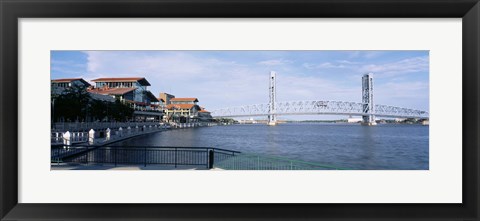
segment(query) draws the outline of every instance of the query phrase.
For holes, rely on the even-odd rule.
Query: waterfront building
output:
[[[197,104],[198,100],[197,98],[170,98],[170,104],[166,105],[166,109],[167,121],[179,122],[182,123],[197,122],[199,119],[198,114],[201,109]]]
[[[198,111],[198,117],[200,121],[212,121],[213,117],[212,119],[211,112],[208,111],[204,108],[202,106],[200,111]]]
[[[63,79],[55,79],[51,80],[51,88],[52,94],[53,96],[57,96],[61,94],[67,89],[73,87],[83,88],[87,90],[87,91],[92,87],[90,83],[81,78],[67,78]],[[116,100],[115,99],[109,96],[104,95],[100,94],[91,93],[89,94],[92,99],[110,102],[114,102]]]
[[[106,95],[110,96],[122,102],[131,106],[135,110],[134,117],[136,121],[158,121],[162,119],[163,111],[160,105],[160,101],[149,91],[147,87],[152,85],[143,77],[130,77],[128,78],[100,78],[92,80],[95,84],[95,88],[90,88],[89,92],[97,94]]]
[[[165,104],[166,105],[167,105],[171,104],[170,100],[176,97],[174,95],[163,92],[161,94],[160,92],[159,99],[163,99],[163,100]]]
[[[66,78],[64,79],[55,79],[51,80],[51,90],[52,94],[57,95],[59,95],[65,91],[65,90],[74,86],[80,87],[87,88],[91,86],[88,82],[81,78]]]
[[[160,98],[157,98],[158,102],[151,102],[151,106],[154,107],[156,107],[154,108],[160,110],[164,111],[166,106],[165,107],[165,103],[164,99]]]
[[[196,105],[198,103],[198,99],[196,98],[171,98],[170,100],[171,104],[192,104]]]
[[[132,77],[130,78],[100,78],[92,80],[95,84],[95,88],[91,91],[95,93],[105,94],[109,95],[118,99],[121,101],[134,101],[134,102],[150,104],[150,102],[158,102],[158,99],[149,91],[147,87],[152,85],[144,78],[140,77]]]

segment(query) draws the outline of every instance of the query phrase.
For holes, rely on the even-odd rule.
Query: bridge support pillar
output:
[[[269,106],[268,125],[273,126],[277,124],[275,112],[276,108],[276,73],[273,71],[271,71],[270,74],[270,79],[269,95],[270,99]]]
[[[376,125],[374,113],[374,109],[373,90],[373,74],[371,73],[367,73],[369,74],[365,74],[362,78],[362,105],[363,103],[362,112],[367,115],[362,116],[362,125],[371,126]]]
[[[370,122],[368,122],[362,121],[361,125],[366,126],[374,126],[378,124],[374,121]]]
[[[269,120],[267,124],[270,126],[274,126],[278,124],[277,123],[276,120],[271,120],[270,118],[274,116],[275,115],[270,115],[269,118]]]

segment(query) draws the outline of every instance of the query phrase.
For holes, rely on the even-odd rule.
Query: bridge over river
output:
[[[211,112],[212,116],[216,118],[231,117],[243,117],[268,116],[269,121],[269,125],[276,125],[276,116],[281,115],[315,115],[319,114],[328,115],[345,115],[362,116],[363,119],[362,124],[367,125],[375,125],[375,117],[409,118],[424,119],[428,119],[430,114],[426,111],[408,108],[377,104],[374,104],[373,95],[373,73],[365,74],[362,78],[362,102],[330,101],[322,100],[294,101],[276,102],[276,88],[275,83],[276,73],[271,71],[270,78],[270,84],[269,91],[270,103],[246,105],[234,107],[230,107],[218,109]]]

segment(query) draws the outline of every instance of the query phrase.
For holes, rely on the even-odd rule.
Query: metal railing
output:
[[[211,122],[201,122],[185,123],[181,123],[171,122],[170,125],[171,127],[176,128],[185,128],[196,127],[213,126],[218,125],[217,123]]]
[[[278,157],[242,153],[237,151],[208,147],[176,147],[154,146],[73,146],[52,146],[51,155],[51,161],[53,166],[62,163],[89,164],[107,164],[116,166],[119,165],[133,164],[146,166],[149,165],[170,165],[176,167],[180,165],[201,166],[209,169],[216,168],[227,170],[343,170],[348,169],[339,167]]]
[[[92,149],[87,146],[70,146],[56,145],[51,147],[51,161],[54,162],[61,162],[64,158],[76,155],[90,150],[90,149]]]
[[[219,162],[239,154],[240,152],[236,151],[207,147],[179,147],[149,146],[106,146],[102,147],[88,146],[53,146],[51,152],[51,159],[52,165],[63,163],[90,164],[111,164],[115,166],[122,164],[134,164],[146,166],[149,165],[171,165],[175,167],[180,165],[201,166],[212,169],[215,162]]]
[[[234,156],[219,162],[215,166],[222,169],[229,170],[344,170],[347,168],[343,168],[315,163],[289,159],[278,157],[258,155],[252,154],[241,153]]]

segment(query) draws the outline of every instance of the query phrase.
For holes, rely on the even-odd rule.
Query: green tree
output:
[[[117,100],[113,102],[102,101],[93,99],[85,87],[76,86],[72,86],[59,95],[52,94],[53,114],[55,122],[62,121],[87,121],[96,119],[101,121],[109,119],[107,121],[113,120],[122,122],[127,121],[132,118],[134,112],[133,108],[130,107]]]
[[[116,100],[111,106],[111,113],[109,117],[110,118],[114,119],[116,121],[127,121],[132,118],[134,112],[133,108],[130,107],[124,104],[118,100]]]
[[[88,109],[91,98],[85,87],[77,86],[73,86],[68,88],[63,91],[60,95],[56,96],[52,96],[54,100],[54,112],[55,120],[62,119],[66,121],[79,121],[86,120],[87,114]]]

